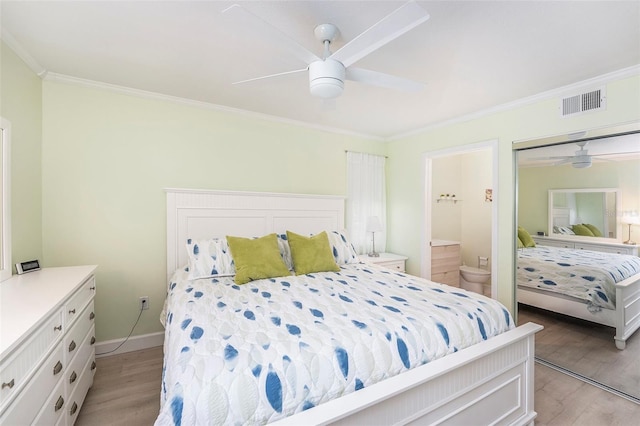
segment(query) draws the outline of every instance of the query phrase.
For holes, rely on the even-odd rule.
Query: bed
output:
[[[412,422],[454,424],[532,424],[536,414],[533,407],[534,334],[542,328],[534,323],[515,328],[509,312],[493,299],[360,262],[336,249],[343,234],[344,201],[343,197],[188,190],[167,190],[167,269],[169,285],[166,309],[162,318],[166,323],[161,408],[156,424],[328,424],[406,424]],[[222,240],[225,235],[251,237],[278,234],[278,248],[287,230],[303,235],[317,235],[331,229],[329,241],[339,270],[269,278],[238,285],[231,276],[219,273],[205,278],[190,279],[190,253],[185,248],[185,241]]]
[[[627,339],[640,327],[640,258],[636,256],[539,245],[518,249],[517,282],[518,286],[517,297],[518,302],[616,328],[614,339],[617,349],[625,349]]]

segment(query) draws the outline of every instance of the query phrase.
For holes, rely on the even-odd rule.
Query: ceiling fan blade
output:
[[[421,24],[429,19],[429,14],[413,0],[408,2],[366,30],[334,53],[331,57],[339,61],[346,67],[348,67],[372,52]]]
[[[346,69],[346,73],[345,77],[349,80],[355,81],[384,88],[397,89],[411,92],[415,92],[424,89],[425,84],[411,80],[391,75],[359,68],[355,68],[351,67]]]
[[[235,82],[231,83],[233,84],[241,84],[255,81],[265,79],[281,76],[307,71],[308,69],[309,68],[305,68],[301,69],[295,70],[268,75],[253,78]]]
[[[531,160],[568,160],[574,158],[574,156],[549,156],[547,157],[535,157],[529,159]]]
[[[288,51],[307,65],[312,62],[320,59],[318,56],[304,47],[280,30],[256,15],[250,12],[238,4],[235,4],[222,11],[223,14],[235,20],[237,27],[244,31],[254,33],[256,38],[262,39],[266,37],[272,39],[274,43],[278,43],[285,47]]]
[[[629,151],[627,152],[617,152],[598,154],[593,154],[592,157],[596,158],[600,157],[611,156],[633,155],[640,155],[640,151]]]
[[[572,157],[568,157],[568,158],[563,159],[559,161],[552,163],[553,166],[565,164],[572,163],[573,159]]]

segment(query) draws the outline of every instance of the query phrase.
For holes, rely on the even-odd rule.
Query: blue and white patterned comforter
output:
[[[518,250],[517,285],[541,289],[574,297],[586,302],[589,308],[596,307],[615,310],[616,304],[616,293],[615,284],[640,272],[640,257],[628,255],[544,246],[538,246]]]
[[[230,278],[186,280],[187,272],[177,271],[170,282],[165,317],[166,328],[160,414],[155,425],[264,424],[310,408],[434,360],[513,328],[513,320],[505,307],[496,301],[477,294],[373,266],[352,264],[342,266],[341,271],[255,281],[238,287]]]

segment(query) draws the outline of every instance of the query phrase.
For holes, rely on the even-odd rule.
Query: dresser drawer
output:
[[[386,268],[401,272],[405,272],[405,263],[402,259],[402,261],[396,261],[378,262],[377,265]]]
[[[431,281],[432,281],[456,287],[460,287],[460,282],[459,271],[451,271],[440,273],[435,273],[437,274],[432,273],[431,277]]]
[[[37,372],[29,382],[27,386],[19,393],[11,406],[3,416],[0,423],[8,425],[17,425],[30,424],[36,416],[38,410],[33,407],[42,407],[43,404],[51,394],[52,390],[64,382],[59,379],[64,376],[63,353],[63,349],[61,345],[60,344],[39,368]],[[58,394],[62,395],[62,389]]]
[[[76,355],[66,370],[65,379],[67,386],[67,394],[73,392],[79,381],[84,367],[87,362],[95,360],[95,350],[94,346],[95,342],[95,328],[92,326],[85,337],[77,351]]]
[[[459,273],[460,259],[458,257],[450,259],[442,260],[436,262],[432,262],[431,273],[433,277],[434,274],[438,274],[446,272],[452,272]]]
[[[2,384],[0,391],[0,411],[26,384],[45,354],[58,342],[63,333],[62,319],[63,317],[62,311],[58,311],[33,333],[30,339],[5,361],[0,365],[0,381]]]
[[[628,249],[615,247],[612,246],[594,245],[582,243],[575,243],[575,249],[596,251],[619,254],[632,254]]]
[[[460,257],[460,245],[444,245],[442,246],[431,246],[431,254],[432,260],[438,260],[436,261],[447,259],[456,258],[456,259]]]
[[[93,299],[95,292],[95,279],[92,275],[76,292],[65,305],[65,324],[69,325],[72,324],[88,303]]]
[[[38,425],[47,426],[55,424],[63,417],[67,407],[68,407],[68,402],[65,398],[64,389],[64,382],[61,380],[44,404],[32,425]],[[60,424],[64,424],[63,420]]]
[[[95,372],[95,362],[93,358],[90,358],[85,364],[77,381],[76,387],[70,395],[66,411],[65,412],[68,419],[67,425],[73,425],[78,415],[89,389],[92,385]]]
[[[87,308],[79,314],[76,322],[65,336],[63,342],[65,350],[65,359],[69,364],[78,351],[86,335],[93,325],[95,316],[93,302],[91,302]]]

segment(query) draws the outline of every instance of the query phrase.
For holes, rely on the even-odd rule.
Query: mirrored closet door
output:
[[[640,242],[640,122],[630,126],[602,131],[597,135],[588,132],[573,140],[567,136],[514,144],[517,172],[516,206],[519,235],[531,239],[516,250],[516,295],[518,302],[518,323],[537,322],[546,328],[536,336],[536,357],[544,361],[612,388],[640,402],[640,329],[633,332],[626,340],[614,341],[617,326],[623,313],[629,318],[640,315],[640,305],[626,311],[615,310],[623,305],[616,297],[616,284],[606,282],[587,264],[607,264],[612,269],[628,267],[623,261],[629,261],[638,268],[638,245],[628,244],[633,241]],[[640,272],[631,271],[617,279],[640,291]]]

